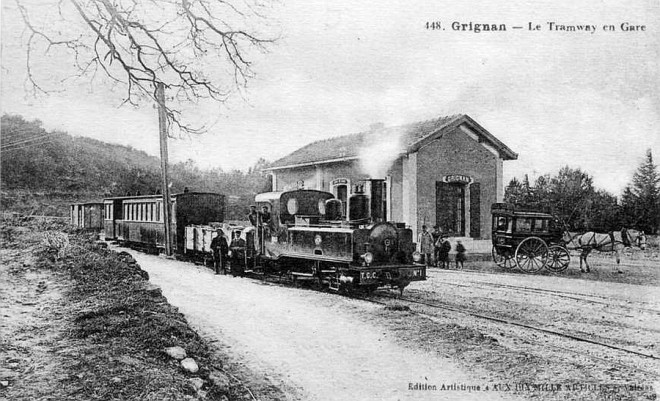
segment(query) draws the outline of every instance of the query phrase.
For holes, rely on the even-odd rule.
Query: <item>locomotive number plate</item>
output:
[[[422,279],[424,278],[423,269],[421,268],[417,268],[413,269],[401,269],[400,272],[400,277],[404,278],[417,279]]]

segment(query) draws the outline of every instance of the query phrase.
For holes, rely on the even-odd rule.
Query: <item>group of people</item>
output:
[[[232,252],[231,263],[231,272],[234,276],[238,275],[243,276],[244,272],[240,260],[245,250],[246,241],[241,238],[239,232],[234,232],[232,235],[233,237],[229,245],[222,229],[218,228],[216,232],[217,235],[213,238],[210,246],[213,254],[213,258],[215,274],[227,274],[228,261],[230,260],[229,253],[230,248]]]
[[[244,275],[240,261],[244,254],[246,242],[240,236],[240,232],[234,232],[230,245],[222,229],[218,228],[210,246],[213,254],[214,269],[216,274],[227,274],[227,267],[229,260],[229,251],[231,248],[232,254],[231,269],[232,275]],[[267,227],[271,219],[271,215],[267,206],[263,206],[261,211],[257,211],[257,207],[252,204],[247,218],[252,225],[256,227]]]
[[[448,269],[450,268],[449,252],[451,251],[451,245],[446,234],[441,232],[438,226],[434,226],[434,230],[431,234],[427,229],[427,225],[422,225],[422,231],[419,235],[418,242],[423,259],[423,263],[427,266],[433,266]],[[455,261],[456,269],[464,267],[465,255],[466,249],[459,239],[455,247],[456,254]]]

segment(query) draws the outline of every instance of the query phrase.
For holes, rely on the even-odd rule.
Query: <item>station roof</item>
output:
[[[519,156],[466,114],[458,114],[395,127],[380,127],[372,130],[354,134],[336,137],[311,143],[276,161],[272,165],[265,169],[266,171],[353,160],[358,159],[360,151],[373,140],[383,141],[390,137],[402,137],[400,153],[403,154],[416,152],[427,140],[436,135],[452,130],[464,124],[470,128],[479,136],[479,140],[486,142],[496,149],[504,160],[514,160]]]

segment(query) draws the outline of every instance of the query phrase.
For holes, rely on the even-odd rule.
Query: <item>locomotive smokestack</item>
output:
[[[384,183],[384,179],[370,179],[366,181],[369,183],[368,193],[370,200],[370,211],[371,217],[373,222],[381,222],[385,220],[384,204],[385,198]]]

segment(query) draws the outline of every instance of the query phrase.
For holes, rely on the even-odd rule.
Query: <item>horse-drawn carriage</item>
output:
[[[494,203],[492,207],[492,253],[493,259],[498,266],[509,268],[517,267],[528,273],[534,273],[544,268],[554,272],[562,272],[568,267],[570,260],[570,254],[563,239],[563,231],[558,220],[552,214],[518,208],[506,203]]]

